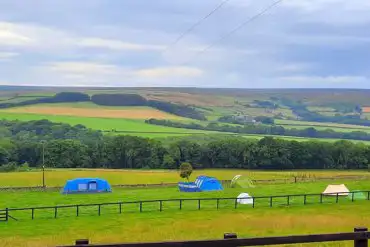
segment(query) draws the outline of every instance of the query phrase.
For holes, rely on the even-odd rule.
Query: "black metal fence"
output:
[[[264,207],[299,205],[350,202],[358,201],[356,194],[361,193],[363,197],[361,200],[370,200],[370,191],[357,191],[355,192],[345,192],[326,194],[298,194],[237,198],[233,197],[225,198],[191,198],[175,199],[153,200],[135,201],[91,204],[63,205],[22,208],[7,208],[4,210],[0,210],[0,215],[6,213],[6,220],[12,219],[23,220],[21,219],[51,218],[66,217],[88,215],[117,214],[128,213],[142,213],[149,212],[175,210],[198,210],[205,209],[212,210],[228,209]],[[249,199],[249,204],[241,204],[239,200]],[[344,196],[341,194],[349,194]]]
[[[142,243],[131,243],[109,244],[98,244],[90,245],[88,240],[77,240],[75,245],[63,247],[87,247],[91,246],[98,247],[162,247],[171,246],[194,247],[227,247],[250,246],[260,246],[273,245],[290,244],[313,243],[348,241],[352,241],[354,247],[368,247],[368,241],[370,238],[370,233],[366,227],[358,227],[354,228],[354,232],[325,234],[305,235],[285,236],[273,237],[251,238],[238,239],[236,234],[228,233],[224,234],[224,239],[218,240],[185,241],[170,242]]]

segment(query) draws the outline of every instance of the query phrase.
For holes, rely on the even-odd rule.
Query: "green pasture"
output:
[[[255,209],[248,205],[240,205],[235,209],[235,200],[220,201],[218,211],[215,201],[202,201],[199,211],[197,201],[184,201],[180,212],[178,202],[162,202],[162,212],[159,211],[159,202],[143,203],[141,214],[139,210],[139,204],[123,205],[121,215],[117,205],[103,206],[99,217],[97,207],[79,207],[79,217],[76,217],[76,208],[59,209],[55,220],[54,209],[46,210],[35,210],[34,215],[35,219],[31,220],[31,211],[15,212],[10,213],[19,221],[0,222],[0,246],[54,246],[64,244],[72,244],[76,239],[87,238],[93,243],[142,242],[172,240],[221,239],[225,232],[235,232],[240,237],[269,236],[303,234],[345,232],[351,232],[356,226],[368,226],[370,219],[368,212],[370,202],[366,200],[352,201],[345,197],[339,198],[339,203],[335,204],[335,197],[324,197],[323,204],[319,204],[319,197],[307,197],[307,205],[303,205],[303,197],[290,197],[290,206],[287,206],[286,198],[274,198],[273,207],[269,208],[269,199],[260,199],[255,201]],[[370,190],[370,181],[355,181],[312,182],[292,184],[259,184],[255,188],[241,189],[226,188],[223,192],[193,193],[181,193],[174,187],[170,188],[144,189],[114,189],[112,193],[104,194],[95,194],[63,195],[58,192],[0,192],[0,208],[7,207],[17,207],[48,206],[65,204],[88,203],[121,202],[144,200],[189,198],[210,198],[235,197],[241,192],[247,192],[254,196],[314,193],[321,193],[329,183],[345,183],[350,190]],[[303,246],[351,246],[351,242],[344,242],[339,244],[316,244]]]

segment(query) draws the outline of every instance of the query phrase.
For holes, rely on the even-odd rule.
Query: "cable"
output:
[[[257,19],[270,10],[285,0],[277,0],[255,15],[251,17],[239,25],[228,33],[222,36],[217,40],[206,47],[195,55],[194,59],[207,51],[214,46],[238,31],[246,25],[251,22]]]
[[[220,9],[227,3],[231,0],[223,0],[225,1],[221,2],[218,6],[205,16],[201,19],[199,20],[195,23],[178,37],[169,45],[164,49],[163,53],[164,53],[174,46],[181,40],[189,33],[202,23],[204,21],[214,14],[215,13]]]

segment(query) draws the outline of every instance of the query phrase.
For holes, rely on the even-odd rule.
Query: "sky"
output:
[[[177,42],[178,37],[226,0],[33,0],[0,0],[0,85],[139,87],[206,87],[229,88],[370,88],[370,0],[285,0],[253,21],[246,22],[277,0],[229,0],[213,14],[204,20]],[[230,35],[231,31],[245,22],[247,23]]]

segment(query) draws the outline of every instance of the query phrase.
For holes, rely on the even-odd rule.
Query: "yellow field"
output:
[[[111,185],[124,184],[147,184],[170,183],[177,183],[180,179],[178,174],[176,171],[152,170],[148,171],[132,170],[111,170],[107,169],[85,170],[62,169],[58,170],[45,170],[46,186],[63,186],[68,179],[83,177],[97,177],[105,179],[109,181]],[[234,170],[230,169],[226,170],[220,169],[221,170],[214,169],[212,170],[208,170],[194,171],[191,177],[192,180],[201,175],[213,176],[221,180],[230,180],[236,175],[246,175],[253,179],[269,179],[292,178],[293,174],[315,177],[336,177],[346,175],[370,175],[369,173],[362,171],[305,171],[293,172],[258,171],[240,170]],[[42,171],[33,171],[31,172],[22,172],[0,173],[0,187],[5,187],[10,186],[14,187],[21,186],[40,186],[42,183]]]
[[[148,119],[152,118],[161,119],[182,119],[180,117],[163,112],[152,108],[136,107],[132,107],[119,109],[103,108],[93,108],[89,107],[85,108],[79,107],[48,106],[39,106],[36,105],[24,107],[12,108],[4,110],[1,110],[1,112],[15,113],[28,113],[35,114],[52,115],[71,116],[88,117],[111,118],[139,119]]]

